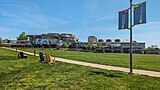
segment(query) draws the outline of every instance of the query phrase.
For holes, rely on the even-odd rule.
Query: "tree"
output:
[[[151,45],[151,48],[156,49],[154,48],[158,48],[158,45]]]
[[[96,49],[99,50],[101,50],[101,45],[99,44],[98,43]]]
[[[160,48],[159,50],[158,45],[151,45],[151,47],[146,48],[147,53],[152,54],[156,54],[160,52]]]
[[[87,47],[88,50],[92,50],[92,45],[90,44],[88,44]]]
[[[0,38],[0,44],[2,44],[2,38]]]
[[[18,38],[17,36],[17,40],[27,40],[28,39],[25,32],[22,32],[19,36]]]
[[[146,51],[154,51],[154,49],[150,47],[146,48]]]

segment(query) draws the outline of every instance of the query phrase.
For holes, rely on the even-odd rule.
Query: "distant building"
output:
[[[2,43],[10,43],[10,40],[6,39],[2,40]]]
[[[89,36],[88,38],[88,42],[97,42],[97,38],[94,36]]]
[[[106,39],[106,42],[112,42],[112,40],[110,39]]]
[[[120,53],[129,53],[130,51],[130,42],[121,42],[121,40],[119,39],[115,39],[113,43],[111,39],[107,39],[106,42],[104,42],[100,39],[99,38],[98,42],[81,42],[75,43],[78,45],[75,45],[80,47],[78,48],[87,48],[85,47],[89,44],[87,43],[90,43],[94,46],[98,44],[100,44],[102,48],[105,52],[108,52],[117,53],[115,52]],[[139,42],[133,41],[133,53],[144,53],[145,47],[145,43],[143,42]]]
[[[104,42],[104,40],[102,39],[98,39],[98,42]]]
[[[53,44],[62,43],[62,44],[66,43],[70,45],[74,43],[76,43],[80,40],[74,36],[76,35],[63,33],[62,34],[56,33],[46,33],[48,34],[34,35],[28,35],[26,36],[30,39],[28,40],[35,44],[39,44],[37,45],[42,44]]]
[[[122,40],[119,39],[115,39],[115,42],[120,42]]]

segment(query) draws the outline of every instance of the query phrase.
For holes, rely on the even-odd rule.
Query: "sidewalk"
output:
[[[127,72],[128,73],[129,72],[129,68],[118,67],[114,66],[110,66],[97,64],[85,62],[78,61],[66,59],[56,57],[56,61],[59,61],[67,63],[80,65],[85,66],[97,68],[101,69],[110,70],[114,70],[118,71]],[[151,71],[143,70],[133,69],[133,73],[136,74],[142,75],[146,75],[154,77],[160,77],[160,72]],[[23,52],[26,54],[33,55],[35,54],[28,52],[20,50],[17,50],[18,52],[22,51]],[[3,48],[11,50],[16,51],[16,50],[16,49],[9,48],[3,47]],[[36,56],[39,56],[37,53]]]

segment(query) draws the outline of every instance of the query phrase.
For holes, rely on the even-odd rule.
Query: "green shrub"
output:
[[[101,45],[99,44],[98,43],[96,49],[99,50],[101,50]]]
[[[0,44],[0,47],[10,47],[10,45],[8,44]]]
[[[88,44],[87,47],[88,50],[92,50],[92,45],[90,44]]]
[[[0,38],[0,46],[2,43],[2,38]]]

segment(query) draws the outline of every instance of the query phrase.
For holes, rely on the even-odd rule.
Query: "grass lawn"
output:
[[[37,53],[41,52],[48,53],[49,53],[54,56],[68,59],[76,60],[80,61],[96,63],[98,64],[109,65],[115,66],[128,67],[129,69],[129,54],[111,53],[96,53],[86,52],[70,51],[54,50],[50,51],[52,50],[37,50]],[[153,55],[145,54],[147,55],[139,54],[134,54],[133,57],[133,68],[137,69],[148,70],[156,71],[160,72],[160,55]],[[33,52],[33,49],[23,49],[23,50],[31,52]]]
[[[29,56],[28,54],[28,59],[18,59],[17,56],[17,52],[12,51],[0,48],[0,90],[2,90],[7,89],[5,90],[22,89],[40,89],[44,90],[45,89],[66,90],[70,89],[71,90],[75,89],[80,90],[88,89],[95,90],[105,90],[109,89],[124,90],[128,89],[137,90],[145,89],[152,90],[150,89],[160,90],[160,78],[156,78],[147,76],[133,75],[129,75],[129,74],[117,71],[110,71],[97,69],[75,65],[63,63],[61,62],[56,62],[56,64],[52,64],[40,63],[38,62],[39,58],[40,57]]]

